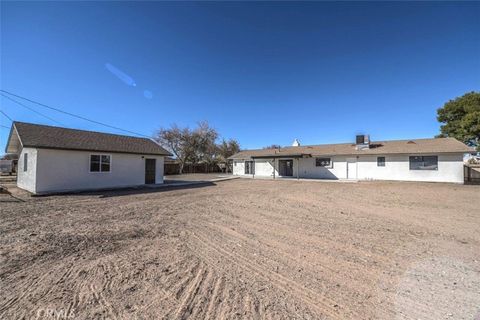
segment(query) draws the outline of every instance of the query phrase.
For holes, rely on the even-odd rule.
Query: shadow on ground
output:
[[[206,187],[215,186],[216,184],[212,182],[206,181],[198,181],[188,183],[187,181],[182,181],[182,183],[168,183],[166,180],[166,184],[158,187],[151,187],[131,188],[111,190],[88,191],[76,193],[71,193],[71,195],[87,195],[98,196],[101,198],[107,198],[123,196],[135,195],[166,192],[174,190],[184,190],[202,188]]]

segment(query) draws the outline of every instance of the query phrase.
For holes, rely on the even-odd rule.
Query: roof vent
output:
[[[295,139],[292,144],[292,146],[296,147],[300,146],[300,143],[298,139]]]

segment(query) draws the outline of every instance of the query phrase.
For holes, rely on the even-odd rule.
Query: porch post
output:
[[[297,158],[297,181],[299,178],[299,159],[301,158]]]
[[[275,164],[275,158],[271,159],[273,160],[273,179],[275,179],[275,169],[276,171]]]
[[[252,170],[252,177],[254,180],[255,174],[255,158],[253,158],[253,163],[252,167],[253,165]]]

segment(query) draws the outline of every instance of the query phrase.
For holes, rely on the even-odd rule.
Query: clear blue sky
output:
[[[65,110],[127,129],[151,135],[157,128],[175,123],[184,126],[194,126],[197,121],[208,120],[225,138],[237,138],[244,149],[274,144],[289,145],[296,137],[304,144],[310,144],[353,141],[355,133],[369,133],[374,140],[431,137],[438,133],[439,125],[436,121],[436,109],[449,99],[480,88],[480,3],[447,3],[441,2],[395,3],[311,3],[266,2],[252,3],[210,2],[206,3],[124,2],[2,2],[1,7],[1,88]],[[15,120],[50,124],[56,124],[2,98],[0,108]],[[69,127],[115,132],[105,128],[38,107],[40,111]],[[3,152],[9,130],[1,128],[0,147]],[[4,116],[0,115],[0,125],[11,125]]]

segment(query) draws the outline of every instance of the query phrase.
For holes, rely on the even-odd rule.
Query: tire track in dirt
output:
[[[235,312],[234,306],[241,306],[241,299],[242,299],[238,290],[232,290],[232,283],[227,287],[223,273],[226,271],[221,269],[215,269],[219,262],[208,255],[197,255],[212,271],[212,281],[206,281],[207,285],[205,285],[200,293],[200,300],[206,300],[206,307],[204,311],[197,314],[192,314],[192,318],[215,319],[228,319],[239,314],[248,315],[253,319],[265,318],[262,311],[257,297],[247,292],[243,292],[243,293],[256,301],[257,307],[252,310],[252,308],[246,308],[244,306]],[[198,248],[188,245],[189,251],[198,253]],[[198,305],[204,308],[200,302]],[[234,302],[239,299],[238,303]]]
[[[198,288],[192,301],[189,308],[191,311],[188,318],[195,319],[200,319],[204,318],[205,308],[211,295],[211,289],[214,282],[215,273],[207,266],[205,266],[205,275],[202,282]]]
[[[411,282],[399,283],[418,258],[430,262],[444,251],[466,261],[476,260],[479,244],[476,208],[469,199],[475,198],[479,190],[462,186],[411,184],[395,184],[385,190],[382,183],[370,183],[358,186],[310,183],[248,181],[240,179],[217,187],[143,194],[97,195],[80,195],[29,199],[25,203],[5,204],[0,213],[0,228],[9,231],[0,235],[0,245],[7,254],[8,269],[0,281],[0,319],[31,318],[40,307],[73,310],[77,319],[111,318],[107,309],[109,303],[119,319],[172,319],[176,316],[193,319],[244,319],[307,319],[334,318],[324,311],[336,312],[337,318],[376,319],[449,318],[448,294],[458,306],[470,298],[469,308],[476,308],[471,295],[475,288],[465,281],[463,289],[453,283],[469,273],[457,267],[458,275],[447,281],[453,289],[446,288],[441,266],[437,278],[425,277],[415,270],[409,273]],[[339,304],[341,308],[329,308],[317,302],[316,296],[304,290],[303,285]],[[54,243],[42,243],[41,236],[60,233],[78,235],[78,237],[61,239]],[[204,272],[195,294],[190,291],[201,267]],[[198,240],[190,232],[211,241],[217,248]],[[441,291],[448,291],[444,299],[433,296]],[[377,295],[368,302],[366,296],[377,290]],[[77,245],[83,235],[88,238],[83,245]],[[68,272],[74,257],[78,258],[74,267]],[[449,242],[442,246],[438,240]],[[182,302],[186,307],[178,311]]]
[[[249,244],[252,249],[258,246],[258,245],[255,241],[241,234],[235,230],[231,230],[230,228],[216,224],[206,222],[209,226],[201,226],[210,230],[212,235],[222,234],[222,243],[229,242],[233,246],[238,245],[236,239],[241,239],[245,245],[245,243]],[[361,282],[354,278],[351,274],[348,276],[341,274],[334,269],[320,265],[319,267],[339,276],[335,279],[335,283],[338,282],[342,283],[342,287],[347,288],[355,295],[361,296],[362,292],[358,290],[376,281],[375,279],[360,277],[363,281]],[[286,265],[294,265],[299,262],[297,258],[284,251],[282,251],[280,255],[283,259],[287,259],[292,263]],[[261,256],[265,259],[268,259],[272,265],[278,264],[280,261],[271,258],[267,251]],[[381,310],[377,310],[377,314],[381,314],[385,318],[391,314],[389,311],[393,310],[393,306],[390,306],[390,309]],[[373,308],[377,306],[374,301],[364,301],[362,305],[367,305]],[[349,264],[348,266],[344,266],[344,270],[350,270],[348,269],[354,266]],[[327,261],[323,255],[321,261]],[[349,280],[344,280],[345,276]]]
[[[108,316],[113,319],[118,319],[117,315],[114,308],[112,306],[105,298],[102,292],[102,289],[98,289],[93,282],[89,287],[91,295],[92,295],[95,301],[99,303],[103,310],[106,311]]]
[[[199,290],[199,289],[206,277],[207,272],[204,268],[200,266],[195,277],[191,282],[189,286],[186,290],[182,299],[175,314],[175,319],[184,319],[190,315],[192,311],[192,305],[195,298]]]
[[[341,319],[345,318],[337,313],[340,311],[334,308],[335,302],[324,296],[316,293],[279,274],[274,274],[251,262],[247,259],[238,255],[234,255],[208,239],[209,238],[199,233],[191,233],[192,237],[199,241],[211,250],[214,250],[222,254],[222,257],[237,265],[239,267],[247,271],[252,272],[261,277],[270,281],[277,287],[287,293],[291,294],[291,292],[295,292],[295,299],[299,299],[303,303],[307,305],[312,309],[322,315],[326,314],[333,319]],[[352,311],[345,310],[343,315],[352,313]],[[356,315],[359,320],[361,315]],[[318,307],[319,303],[323,307]]]
[[[362,293],[358,289],[366,286],[369,287],[379,279],[364,277],[364,273],[353,276],[353,274],[346,272],[352,268],[359,267],[351,262],[343,260],[344,261],[336,261],[331,265],[338,265],[340,263],[345,266],[337,269],[319,266],[335,274],[342,275],[336,280],[341,282],[344,287],[348,287],[354,292]],[[243,224],[244,220],[249,220],[248,214],[241,216],[241,224],[235,224],[235,229],[241,229],[246,230],[250,228],[250,230],[257,229],[256,236],[265,236],[269,244],[275,244],[275,239],[279,230],[283,230],[286,232],[281,232],[282,235],[288,234],[290,230],[284,228],[283,224],[279,224],[279,228],[271,228],[271,225],[265,225],[265,230],[253,223],[247,226]],[[237,232],[226,226],[220,227],[218,222],[221,222],[222,217],[218,217],[216,223],[209,223],[199,219],[197,222],[198,225],[208,223],[213,234],[218,234],[219,230],[225,237],[229,233],[234,239],[238,234],[244,242],[255,244],[252,248],[256,247],[255,241]],[[412,301],[412,308],[418,309],[421,314],[427,314],[432,313],[423,304]],[[377,310],[376,314],[380,314],[385,317],[389,317],[395,308],[392,303],[388,303],[389,307],[382,310]],[[322,241],[326,240],[328,243],[328,247],[335,251],[335,247],[339,247],[339,252],[343,252],[346,258],[352,252],[342,250],[334,241],[327,240],[322,237]],[[384,268],[379,268],[382,264],[369,265],[368,272],[375,270],[380,271],[392,268],[387,266],[387,259],[380,259],[386,262]],[[362,305],[367,305],[374,309],[377,307],[377,302],[370,300],[366,302],[363,300]],[[315,251],[316,256],[320,255],[323,261],[328,261],[329,256],[324,254],[320,251]],[[274,224],[278,224],[277,220],[272,217],[269,221]],[[341,274],[337,271],[338,269],[345,271]],[[299,239],[305,242],[305,237]],[[238,244],[233,239],[232,244]],[[271,232],[267,234],[264,234],[267,230]],[[298,243],[292,240],[290,243]],[[357,247],[352,249],[358,251]],[[296,259],[292,255],[291,259]],[[282,253],[288,255],[285,251]],[[346,277],[348,281],[343,280]],[[357,282],[360,278],[361,282]]]
[[[320,248],[316,247],[312,239],[311,243],[305,241],[305,234],[301,240],[299,237],[293,237],[290,241],[284,240],[283,241],[275,239],[275,234],[269,234],[259,227],[255,226],[254,224],[242,226],[237,226],[234,231],[228,226],[210,223],[210,228],[219,230],[224,234],[228,234],[233,238],[239,238],[243,241],[252,244],[254,248],[257,245],[253,239],[249,238],[237,231],[241,227],[245,230],[248,229],[252,230],[257,228],[257,242],[261,240],[262,245],[267,245],[273,248],[282,245],[291,246],[292,243],[304,243],[309,246],[314,253],[314,255],[323,258],[318,260],[327,261],[332,260],[331,256],[323,252]],[[347,272],[350,268],[354,266],[351,262],[344,260],[340,261],[336,260],[331,264],[339,266],[339,263],[343,264],[346,268],[335,268],[324,265],[318,266],[321,268],[335,274],[341,275],[340,279],[348,278],[348,281],[343,281],[343,284],[348,287],[352,287],[354,285],[360,285],[360,287],[370,280],[360,275],[353,276],[351,273]],[[282,251],[283,255],[293,261],[297,261],[298,257],[292,256],[292,254],[286,251]],[[346,253],[346,251],[339,250],[335,251],[337,245],[332,243],[331,251]],[[338,270],[347,270],[343,272]],[[286,234],[286,232],[281,234]]]
[[[215,240],[219,243],[227,241],[231,243],[234,246],[238,245],[236,239],[240,239],[246,243],[250,243],[252,248],[255,248],[257,245],[255,241],[227,227],[212,223],[204,222],[210,226],[202,225],[202,227],[210,231],[209,235],[216,235],[221,234],[222,236],[221,242],[219,239]],[[341,276],[335,280],[336,282],[340,281],[344,287],[349,288],[350,291],[356,295],[360,296],[361,292],[359,289],[367,286],[371,286],[371,283],[377,280],[373,279],[361,277],[364,282],[359,282],[350,276],[348,276],[350,282],[355,283],[352,285],[347,282],[342,280],[345,275],[337,272],[332,268],[325,268],[334,274],[338,274]],[[394,308],[393,304],[389,304],[389,308],[379,309],[375,301],[368,300],[370,301],[363,301],[362,304],[376,310],[376,314],[381,316],[383,318],[387,318],[391,315],[395,308]],[[431,311],[424,305],[413,300],[410,305],[410,306],[415,309],[423,315],[425,315],[424,319],[436,319],[434,317],[425,316],[431,314]],[[296,259],[285,252],[282,252],[281,256],[285,258],[286,256],[295,265]],[[266,258],[275,264],[279,262],[267,256],[263,255],[263,258]],[[344,266],[343,269],[348,270],[355,265],[350,264]],[[270,237],[271,240],[276,237]],[[326,261],[324,258],[322,261]]]
[[[44,279],[48,278],[51,274],[51,271],[47,271],[30,282],[30,278],[26,277],[24,281],[17,283],[20,285],[14,289],[16,290],[14,291],[21,292],[21,294],[13,297],[0,306],[0,317],[3,318],[3,317],[12,305],[17,304],[21,302],[35,293],[35,289],[39,287],[39,283],[42,283]]]
[[[319,215],[318,211],[307,211],[308,215],[307,220],[300,214],[291,216],[287,213],[291,210],[299,211],[302,209],[296,208],[287,209],[277,208],[270,204],[273,207],[264,209],[257,208],[253,211],[247,211],[247,213],[241,217],[242,221],[249,221],[252,228],[259,229],[259,225],[263,225],[265,227],[262,232],[275,236],[280,230],[288,232],[281,232],[285,235],[291,235],[292,222],[295,222],[303,228],[316,224],[323,225],[325,224],[325,214]],[[350,254],[357,253],[353,256],[358,256],[360,261],[362,256],[366,256],[375,260],[377,265],[371,266],[369,264],[369,268],[379,268],[389,266],[389,262],[384,253],[380,254],[374,253],[371,249],[367,249],[360,247],[355,247],[354,250],[349,252]],[[328,242],[328,247],[338,251],[346,251],[342,247],[338,245],[338,239],[331,237],[329,233],[324,233],[322,236],[322,241]],[[310,237],[310,238],[314,236],[313,230],[309,230],[302,235]],[[303,242],[309,239],[302,238]],[[271,228],[273,224],[277,228]],[[306,221],[308,220],[308,225],[306,227]],[[345,228],[345,223],[341,225]],[[254,217],[249,217],[250,214]]]
[[[217,314],[217,307],[220,301],[220,297],[223,297],[224,287],[225,289],[225,284],[223,278],[219,277],[218,277],[215,282],[206,311],[204,317],[206,319],[215,319]]]
[[[197,262],[191,266],[192,267],[188,269],[187,275],[183,276],[183,279],[177,283],[176,283],[172,289],[172,292],[174,292],[174,296],[176,300],[178,300],[183,296],[185,291],[188,287],[188,284],[194,279],[196,279],[192,276],[197,274],[201,268],[201,262]]]

